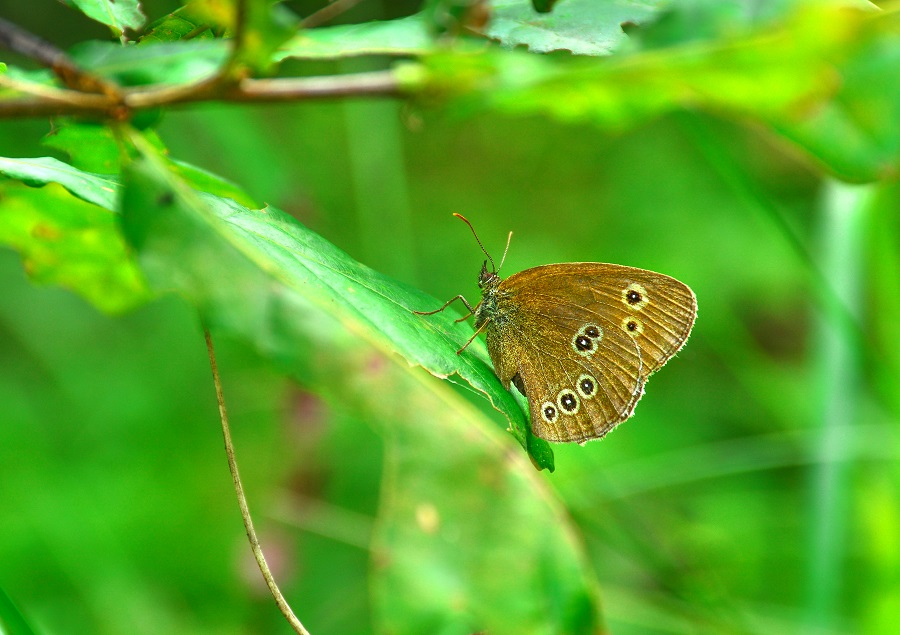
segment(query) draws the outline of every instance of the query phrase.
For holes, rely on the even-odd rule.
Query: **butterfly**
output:
[[[470,312],[464,319],[475,316],[475,334],[457,353],[461,353],[481,331],[485,331],[488,351],[496,373],[505,389],[512,384],[528,399],[532,434],[548,441],[581,443],[602,437],[633,414],[648,379],[685,345],[698,312],[695,294],[687,285],[669,276],[637,268],[613,264],[584,262],[542,265],[502,279],[470,222],[459,214],[453,214],[468,224],[488,259],[483,263],[478,282],[482,298],[474,308],[459,294],[435,311],[414,313],[427,316],[442,311],[455,301],[461,300]]]

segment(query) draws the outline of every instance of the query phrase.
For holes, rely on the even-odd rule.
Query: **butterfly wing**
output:
[[[685,343],[696,316],[696,299],[689,287],[670,277],[636,268],[600,263],[567,263],[532,268],[501,281],[494,299],[496,306],[487,325],[487,343],[495,369],[505,386],[512,382],[529,399],[532,429],[537,436],[552,441],[584,441],[601,437],[632,415],[649,375],[666,363]]]

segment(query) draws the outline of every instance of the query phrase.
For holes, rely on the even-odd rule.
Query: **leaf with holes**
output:
[[[650,1],[620,0],[599,3],[594,0],[567,0],[558,4],[551,13],[537,13],[530,0],[494,0],[492,17],[486,35],[497,40],[506,47],[526,46],[530,51],[543,53],[560,50],[568,50],[574,54],[596,56],[609,55],[621,45],[627,38],[621,27],[622,23],[641,24],[652,19],[658,13],[658,3]]]

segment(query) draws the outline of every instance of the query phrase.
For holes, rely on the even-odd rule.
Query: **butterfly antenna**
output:
[[[468,225],[476,239],[480,247],[487,257],[491,263],[493,271],[496,273],[497,269],[493,260],[489,253],[485,249],[476,232],[470,221],[460,214],[456,213],[453,213],[454,216],[460,219]]]
[[[511,242],[512,234],[511,230],[508,235],[508,240],[501,259],[500,265],[497,270],[499,272],[503,265]]]

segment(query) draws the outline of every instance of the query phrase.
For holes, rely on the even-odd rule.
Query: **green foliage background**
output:
[[[226,468],[201,324],[209,324],[216,340],[241,471],[264,549],[290,603],[313,635],[332,633],[893,633],[900,614],[900,500],[897,496],[900,342],[900,18],[895,4],[771,2],[560,2],[540,18],[526,2],[494,0],[489,46],[480,38],[435,42],[445,2],[362,3],[327,26],[296,32],[288,12],[307,16],[323,4],[250,2],[254,39],[239,61],[256,75],[311,76],[395,68],[405,96],[255,105],[214,101],[138,114],[134,128],[68,118],[0,120],[0,373],[0,633],[289,633],[254,569]],[[522,412],[491,376],[482,343],[456,357],[472,328],[410,315],[461,292],[474,301],[482,252],[451,212],[466,214],[494,255],[514,231],[504,274],[551,262],[607,261],[664,272],[688,283],[698,295],[699,317],[688,346],[651,381],[634,417],[601,443],[529,447],[540,472],[529,460]],[[122,47],[117,36],[141,28],[136,3],[74,2],[83,12],[41,0],[46,12],[0,1],[0,14],[66,49],[84,67],[126,85],[189,81],[223,63],[228,49],[210,33],[173,43],[200,20],[230,15],[230,2],[196,2],[175,17],[178,2],[146,1],[140,9],[158,28],[141,45]],[[5,75],[46,86],[53,80],[24,57],[4,53]],[[17,96],[5,83],[0,101]]]

